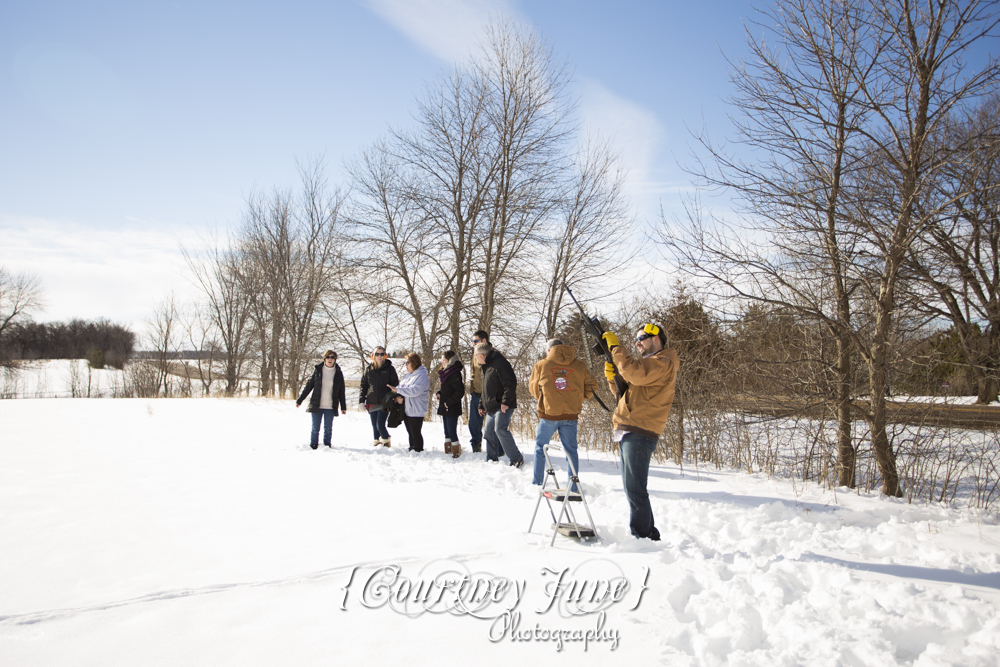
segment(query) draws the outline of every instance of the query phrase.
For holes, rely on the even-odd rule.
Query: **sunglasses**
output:
[[[479,339],[475,338],[473,338],[473,342],[474,344],[478,344],[481,342],[483,342]]]
[[[653,335],[645,333],[644,333],[636,337],[636,343],[639,343],[647,339],[652,338],[655,336]]]
[[[387,355],[384,353],[374,353],[374,356],[379,357],[384,357]]]
[[[334,360],[338,357],[332,356],[328,356],[324,357],[324,360]]]

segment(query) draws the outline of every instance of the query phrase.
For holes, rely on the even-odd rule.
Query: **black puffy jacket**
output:
[[[381,405],[386,395],[391,391],[386,385],[398,386],[399,382],[397,373],[390,360],[386,359],[380,367],[375,368],[373,364],[367,365],[360,384],[359,403],[366,405]]]
[[[296,403],[301,404],[307,395],[313,392],[306,412],[318,412],[321,397],[323,362],[315,366],[313,375],[307,382]],[[344,378],[339,365],[334,364],[334,380],[332,390],[332,395],[334,415],[339,415],[337,408],[339,403],[340,410],[346,413],[346,391]]]
[[[457,417],[462,415],[462,402],[465,391],[463,376],[463,363],[456,357],[454,363],[449,366],[447,370],[450,371],[447,378],[442,382],[438,393],[439,405],[437,415]],[[444,371],[439,371],[439,378]]]
[[[494,349],[486,355],[485,362],[482,366],[483,380],[482,404],[487,413],[491,414],[500,409],[501,405],[506,405],[510,410],[517,407],[516,396],[517,379],[513,369],[509,362],[501,353]]]

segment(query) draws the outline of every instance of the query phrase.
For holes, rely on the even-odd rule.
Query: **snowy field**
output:
[[[0,400],[0,665],[417,665],[616,664],[713,665],[1000,665],[1000,532],[995,517],[827,490],[738,473],[654,466],[649,482],[661,543],[630,537],[627,507],[615,461],[582,453],[581,469],[600,541],[551,540],[548,512],[527,532],[538,494],[530,482],[531,442],[519,441],[528,463],[520,471],[467,454],[456,460],[444,456],[439,423],[424,424],[428,452],[406,453],[404,428],[396,429],[393,449],[371,449],[368,416],[356,413],[335,420],[334,448],[308,448],[309,416],[290,401],[236,399]]]

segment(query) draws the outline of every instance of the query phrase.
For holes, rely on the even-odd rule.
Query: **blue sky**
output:
[[[390,127],[408,124],[415,98],[438,74],[473,49],[478,28],[493,15],[502,13],[536,27],[572,68],[581,122],[614,139],[630,171],[629,190],[639,220],[655,220],[660,204],[673,210],[689,180],[675,162],[686,159],[691,141],[688,129],[706,124],[713,135],[728,133],[724,99],[729,91],[725,59],[743,53],[747,1],[637,2],[474,0],[357,0],[262,2],[125,2],[6,0],[0,12],[0,265],[40,276],[49,306],[36,320],[103,317],[136,323],[173,289],[181,299],[193,295],[178,252],[178,243],[196,244],[199,236],[238,220],[245,195],[254,187],[293,186],[297,180],[295,160],[324,154],[332,183],[346,183],[341,164]]]

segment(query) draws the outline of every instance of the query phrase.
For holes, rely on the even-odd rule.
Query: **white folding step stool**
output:
[[[552,517],[553,536],[549,546],[554,544],[556,535],[561,534],[567,537],[582,539],[597,538],[596,528],[578,477],[578,473],[569,457],[566,457],[570,475],[570,489],[575,484],[579,492],[573,493],[568,489],[559,488],[558,479],[550,455],[550,450],[565,454],[563,449],[556,445],[547,445],[542,448],[546,464],[546,473],[539,494],[539,498],[529,526],[530,533],[542,501],[544,499]],[[571,503],[582,502],[588,520],[588,524],[582,524],[578,521]],[[552,506],[554,502],[559,504],[560,512],[557,518]],[[556,488],[546,489],[550,478]]]

